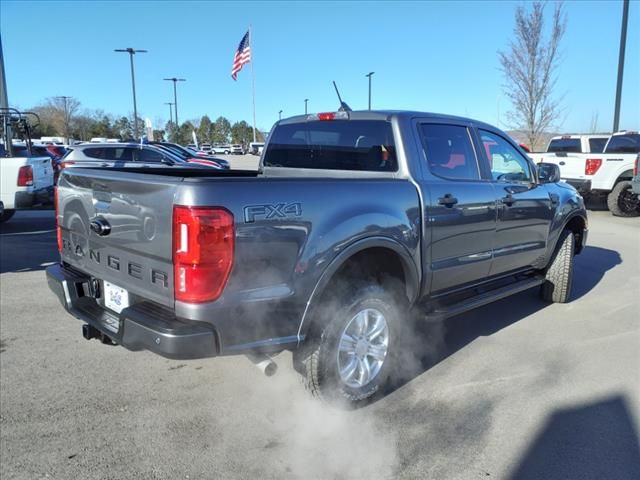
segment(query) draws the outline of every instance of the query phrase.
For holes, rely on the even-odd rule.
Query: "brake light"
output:
[[[585,175],[594,175],[602,165],[602,159],[587,159],[585,165]]]
[[[175,300],[191,303],[201,303],[215,300],[221,295],[227,283],[233,265],[235,240],[233,215],[225,209],[217,207],[201,207],[173,206],[173,255]]]
[[[337,112],[326,112],[309,114],[307,117],[307,121],[313,121],[318,120],[322,121],[341,120],[348,120],[349,116],[348,112],[344,111],[339,111]]]
[[[67,167],[68,166],[74,165],[76,163],[73,161],[64,161],[60,163],[60,168],[61,170]]]
[[[318,113],[317,115],[319,120],[323,121],[334,120],[335,118],[335,113],[331,112],[326,112],[324,113]]]
[[[23,166],[19,169],[17,182],[17,186],[24,187],[33,185],[33,171],[32,166],[28,165],[27,166]]]
[[[62,253],[62,235],[61,228],[59,222],[58,216],[59,212],[58,197],[58,189],[57,185],[54,189],[54,200],[55,210],[56,228],[57,240],[58,250],[61,255]]]

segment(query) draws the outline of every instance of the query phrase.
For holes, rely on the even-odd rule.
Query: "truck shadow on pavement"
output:
[[[19,211],[10,221],[0,224],[0,273],[13,272],[22,272],[43,270],[47,266],[59,260],[56,242],[55,221],[53,212],[49,214],[43,213],[37,216],[22,216]]]
[[[531,289],[442,322],[421,322],[420,314],[415,314],[410,335],[414,343],[399,361],[399,370],[403,371],[399,377],[394,370],[394,382],[371,399],[373,403],[384,398],[465,347],[479,337],[490,336],[511,325],[549,306],[537,294],[537,289]],[[618,252],[603,248],[587,246],[575,261],[571,301],[575,301],[586,295],[594,289],[602,279],[606,272],[621,264],[622,258]]]
[[[640,479],[640,449],[638,433],[635,427],[628,407],[623,397],[616,396],[589,404],[557,410],[551,415],[509,478],[513,480],[535,480],[539,479],[556,480],[573,478],[622,479]]]

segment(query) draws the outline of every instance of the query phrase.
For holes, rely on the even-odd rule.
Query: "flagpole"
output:
[[[256,136],[256,125],[255,102],[255,80],[253,64],[254,60],[254,50],[252,34],[252,26],[250,23],[249,32],[249,44],[251,48],[251,62],[252,82],[253,104],[253,140],[254,144],[257,141]]]

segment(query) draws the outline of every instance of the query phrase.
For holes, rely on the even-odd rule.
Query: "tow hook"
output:
[[[83,337],[87,340],[96,339],[100,340],[103,344],[108,345],[118,345],[115,341],[94,327],[88,324],[84,324],[82,327],[82,331]]]
[[[245,356],[260,370],[267,376],[272,376],[276,373],[278,368],[276,362],[272,358],[265,354],[257,353],[249,353]]]

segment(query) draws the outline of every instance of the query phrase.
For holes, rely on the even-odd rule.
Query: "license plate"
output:
[[[128,291],[118,286],[105,281],[104,284],[104,297],[105,307],[117,313],[121,313],[121,311],[129,306],[129,296]]]

